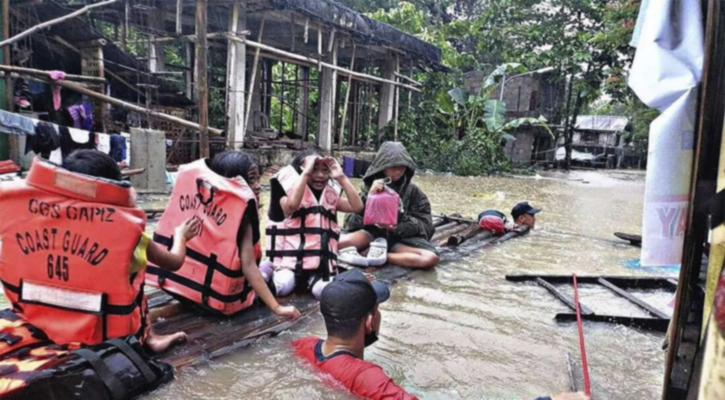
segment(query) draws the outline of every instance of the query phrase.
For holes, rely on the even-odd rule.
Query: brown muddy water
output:
[[[525,399],[569,390],[567,351],[578,361],[579,355],[576,324],[559,324],[552,319],[556,313],[570,310],[536,284],[506,282],[503,275],[515,273],[644,275],[664,273],[631,269],[626,262],[639,257],[638,249],[616,242],[613,231],[640,232],[645,174],[633,172],[576,172],[570,174],[541,172],[538,176],[522,178],[472,178],[445,176],[417,176],[414,181],[429,195],[435,213],[458,213],[472,218],[484,209],[493,208],[508,212],[515,203],[526,200],[545,210],[538,216],[536,230],[525,237],[485,249],[444,252],[441,265],[434,271],[412,273],[410,279],[394,285],[391,300],[382,305],[382,325],[379,341],[366,351],[366,357],[379,365],[405,389],[423,399]],[[350,399],[354,397],[332,386],[291,355],[290,341],[309,335],[324,336],[325,330],[320,315],[305,318],[291,330],[273,338],[263,339],[248,349],[180,371],[175,381],[149,395],[146,399]],[[594,398],[598,399],[634,400],[659,398],[662,386],[664,354],[660,347],[665,335],[618,326],[584,322]],[[602,288],[580,284],[580,300],[598,313],[647,317],[640,310]],[[664,292],[635,293],[668,313],[671,294]]]

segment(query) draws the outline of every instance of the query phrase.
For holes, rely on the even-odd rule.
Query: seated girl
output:
[[[271,180],[271,196],[266,233],[266,254],[269,259],[268,267],[274,269],[271,286],[278,296],[286,296],[296,288],[301,292],[311,288],[313,295],[318,298],[322,290],[336,271],[337,247],[339,236],[339,228],[337,222],[337,212],[356,213],[363,209],[362,202],[351,183],[344,174],[338,162],[333,157],[322,157],[318,151],[308,150],[297,155],[291,165],[280,170]],[[341,197],[343,191],[346,197]]]
[[[178,272],[169,272],[153,266],[149,266],[147,282],[160,288],[187,303],[200,306],[206,310],[227,315],[235,314],[251,306],[258,296],[275,314],[295,319],[300,315],[296,307],[280,305],[270,291],[257,264],[259,254],[255,254],[255,247],[259,241],[258,197],[260,192],[259,167],[250,156],[240,151],[227,151],[215,156],[212,160],[202,159],[181,167],[167,208],[160,220],[154,235],[154,241],[163,244],[170,244],[173,226],[191,216],[200,219],[202,223],[198,237],[188,243],[189,250],[182,266]]]
[[[397,226],[364,226],[364,209],[355,214],[347,215],[345,222],[345,230],[350,233],[343,234],[340,240],[340,261],[359,266],[379,265],[378,260],[403,267],[428,269],[437,266],[440,260],[436,249],[429,240],[435,232],[432,224],[431,207],[426,195],[412,182],[416,166],[402,144],[398,142],[385,142],[381,146],[374,160],[363,178],[361,196],[365,203],[368,195],[383,191],[386,185],[400,196],[400,202]],[[362,256],[359,252],[367,252],[367,257]]]

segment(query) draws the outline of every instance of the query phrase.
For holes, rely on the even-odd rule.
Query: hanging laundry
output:
[[[39,121],[35,127],[35,135],[28,138],[31,142],[31,147],[32,151],[47,159],[50,157],[50,153],[61,146],[61,139],[56,130],[55,125],[44,121]]]
[[[52,89],[54,110],[59,110],[61,105],[61,95],[60,97],[61,87],[58,85],[53,85]],[[48,72],[52,80],[62,80],[66,78],[65,72],[56,70]]]
[[[74,151],[80,149],[95,149],[95,135],[96,134],[62,126],[59,127],[60,133],[60,145],[62,152],[62,157],[64,158],[71,154]],[[78,138],[78,141],[74,140]]]
[[[62,165],[63,157],[62,152],[63,151],[59,148],[52,151],[48,159],[51,162],[58,165]]]
[[[102,152],[106,154],[110,154],[111,150],[111,136],[107,134],[100,133],[98,134],[97,135],[97,149]]]
[[[110,137],[110,145],[111,149],[110,154],[113,159],[117,162],[124,162],[126,159],[126,154],[127,150],[126,141],[124,137],[118,134],[111,134]]]
[[[93,107],[91,103],[85,100],[83,103],[76,104],[69,107],[67,109],[73,121],[75,128],[82,129],[89,131],[93,129]]]
[[[0,133],[4,133],[12,135],[35,135],[35,128],[32,120],[21,115],[0,110]]]

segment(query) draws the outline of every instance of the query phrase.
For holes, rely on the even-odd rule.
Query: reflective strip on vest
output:
[[[253,303],[255,295],[243,274],[237,238],[247,206],[256,207],[256,196],[243,178],[228,179],[209,170],[206,160],[202,159],[181,167],[168,204],[154,234],[154,242],[171,249],[175,229],[190,217],[197,217],[203,222],[200,234],[187,242],[186,257],[183,265],[177,272],[169,272],[152,265],[147,268],[147,283],[159,287],[169,293],[228,315],[233,314],[248,307]]]
[[[0,239],[3,243],[0,261],[0,275],[7,297],[20,312],[22,318],[48,335],[49,339],[58,344],[74,342],[93,344],[112,338],[142,333],[144,319],[142,303],[144,271],[131,275],[130,270],[131,258],[145,227],[146,215],[135,203],[135,193],[129,184],[72,173],[36,157],[25,180],[0,184]],[[97,296],[81,296],[84,301],[74,301],[67,297],[69,292],[93,294]]]
[[[320,270],[326,278],[335,271],[337,249],[340,231],[337,222],[337,208],[340,197],[341,189],[330,181],[321,194],[319,201],[309,187],[306,187],[299,209],[279,223],[268,219],[266,233],[267,256],[276,267],[295,270],[297,274],[301,274],[304,270]],[[272,179],[277,181],[288,195],[300,177],[293,167],[287,166],[279,171]],[[274,198],[270,201],[277,202],[281,199]]]

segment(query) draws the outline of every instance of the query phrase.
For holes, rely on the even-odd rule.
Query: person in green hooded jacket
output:
[[[437,266],[440,260],[437,250],[430,241],[435,229],[432,223],[431,206],[427,197],[412,181],[417,166],[400,142],[383,142],[374,160],[363,178],[363,184],[360,195],[365,205],[368,195],[382,191],[386,186],[396,192],[400,198],[397,226],[366,226],[363,222],[365,210],[355,214],[346,215],[344,228],[346,232],[340,237],[338,260],[357,266],[380,265],[386,262],[403,267],[428,269]],[[367,252],[367,257],[360,254]]]

